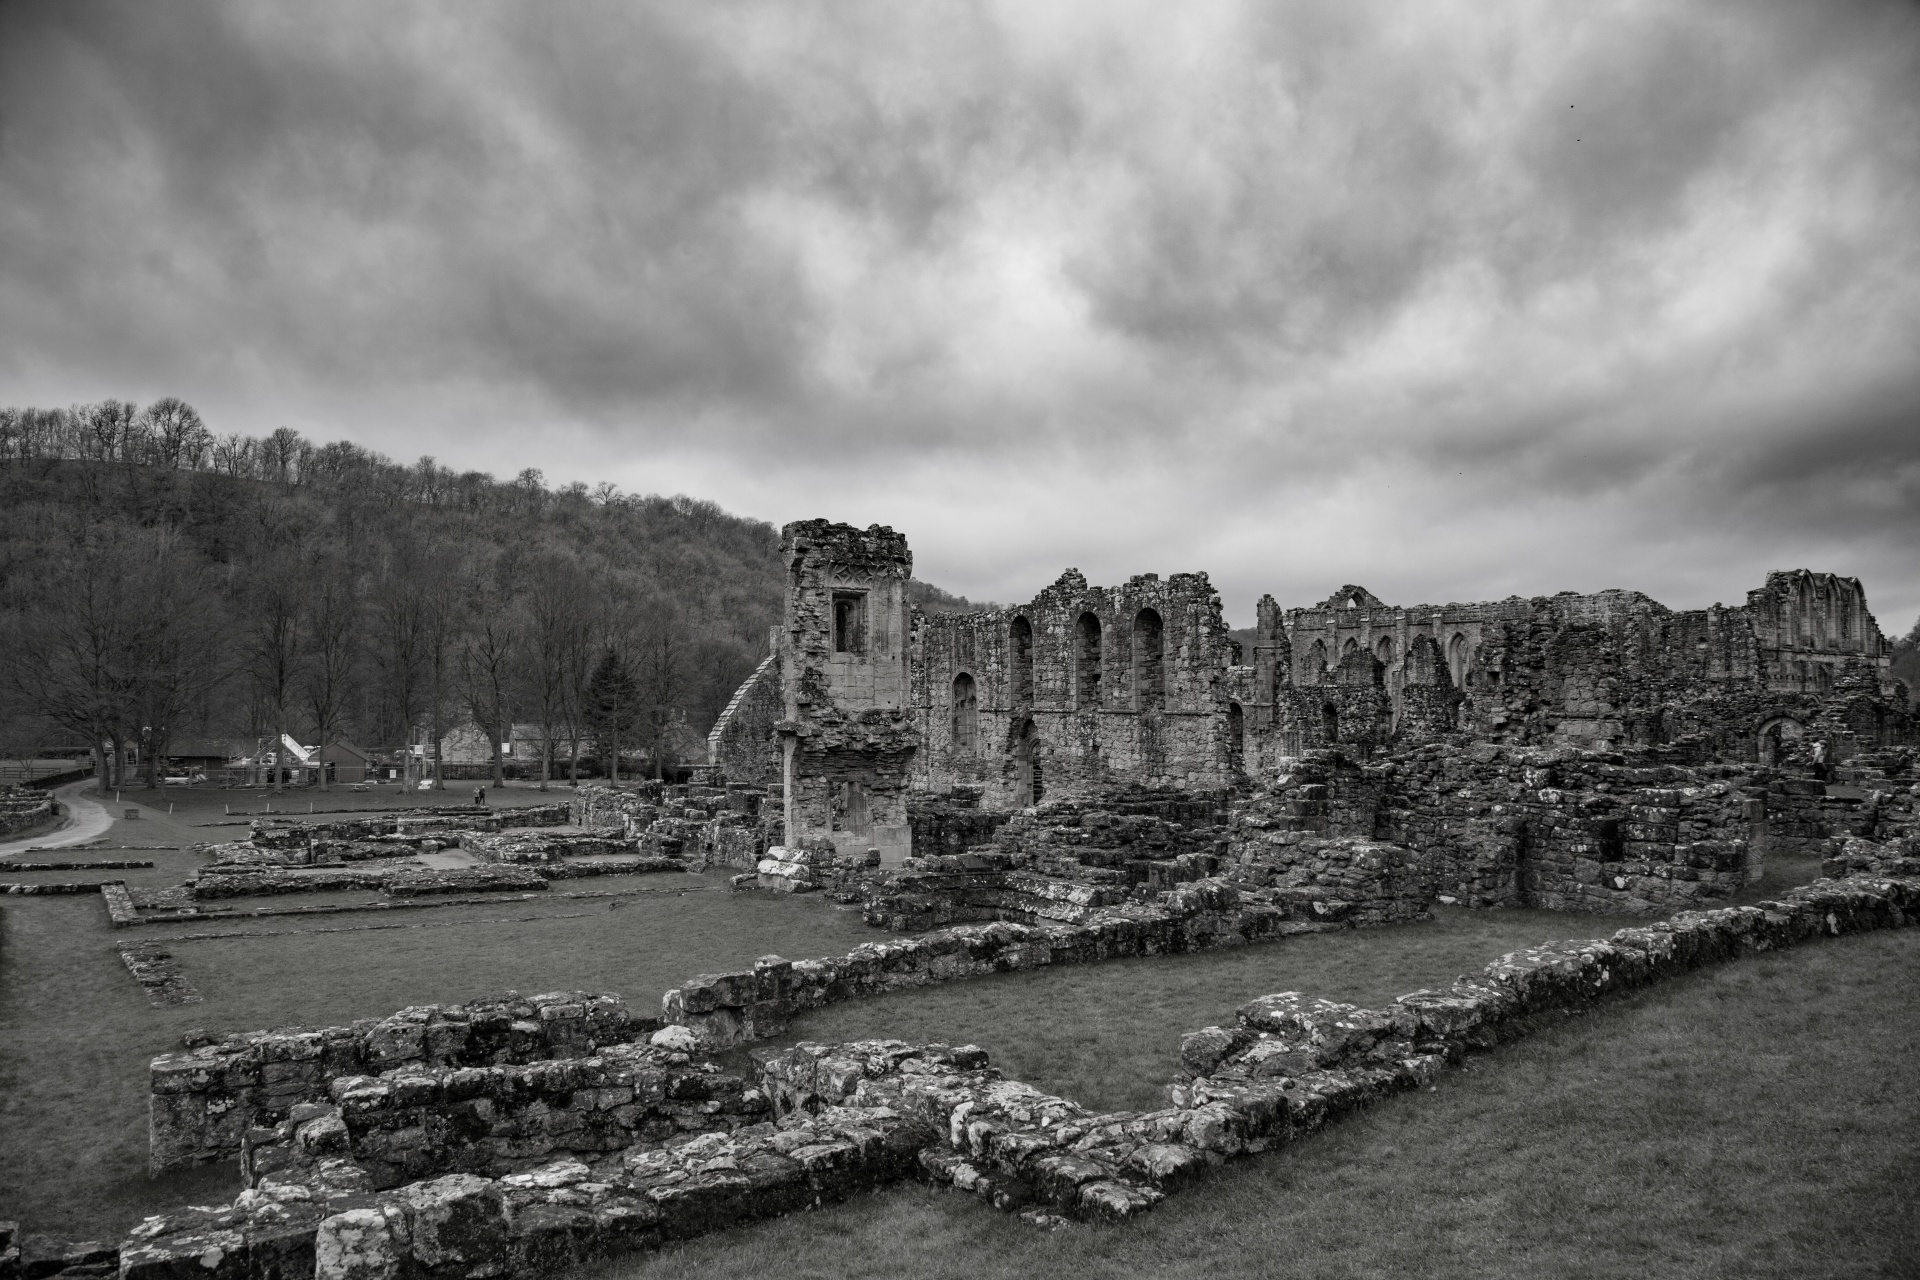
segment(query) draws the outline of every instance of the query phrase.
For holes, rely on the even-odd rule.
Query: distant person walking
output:
[[[487,802],[485,786],[481,786],[476,788],[473,795],[473,803],[478,806],[485,806]]]

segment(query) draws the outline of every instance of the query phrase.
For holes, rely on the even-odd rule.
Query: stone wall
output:
[[[28,787],[0,786],[0,839],[47,824],[56,816],[56,804],[50,795],[43,790]]]
[[[911,851],[910,790],[935,797],[965,791],[987,812],[1017,812],[1053,799],[1087,800],[1117,789],[1226,790],[1269,778],[1302,752],[1334,746],[1399,750],[1436,741],[1593,750],[1666,750],[1676,763],[1727,759],[1808,770],[1920,739],[1920,723],[1856,579],[1804,572],[1775,573],[1740,606],[1676,612],[1635,591],[1607,591],[1402,609],[1351,583],[1312,608],[1284,610],[1269,596],[1260,600],[1250,666],[1229,636],[1206,574],[1140,575],[1117,587],[1093,587],[1073,569],[1025,605],[965,614],[921,614],[903,601],[912,557],[899,534],[811,520],[783,532],[789,575],[788,612],[775,652],[714,728],[714,776],[761,778],[769,739],[780,744],[786,822],[774,843],[796,849],[809,834],[833,838],[845,853],[881,846],[889,866]],[[776,674],[782,705],[771,707]]]
[[[336,1078],[375,1074],[401,1067],[475,1067],[588,1055],[600,1046],[626,1042],[660,1022],[631,1015],[620,997],[594,993],[551,993],[525,998],[514,996],[453,1006],[420,1005],[379,1020],[364,1020],[348,1026],[249,1033],[154,1058],[150,1071],[150,1167],[156,1173],[237,1154],[248,1125],[278,1122],[297,1104],[325,1101]]]
[[[797,849],[809,836],[832,840],[843,852],[860,853],[875,847],[892,863],[910,853],[907,799],[915,754],[921,744],[909,713],[910,636],[905,591],[913,563],[904,538],[881,525],[864,530],[815,519],[786,525],[782,533],[782,557],[788,568],[788,589],[778,651],[782,706],[776,728],[782,759],[783,846]]]
[[[735,692],[708,735],[708,767],[716,781],[765,785],[779,783],[781,776],[781,759],[775,728],[783,714],[778,655],[778,631],[771,638],[768,654]]]
[[[1070,570],[1025,606],[970,614],[915,614],[912,707],[923,749],[915,758],[915,786],[936,792],[957,785],[979,788],[989,809],[1020,809],[1047,798],[1078,798],[1122,785],[1183,790],[1232,786],[1238,749],[1232,739],[1233,705],[1225,680],[1232,654],[1219,602],[1205,574],[1141,575],[1116,588],[1092,587],[1077,570]]]
[[[1343,926],[1317,921],[1297,921],[1256,891],[1244,892],[1218,881],[1198,881],[1158,894],[1152,902],[1115,901],[1121,895],[1093,886],[1001,873],[933,872],[934,884],[895,875],[895,891],[869,905],[868,920],[907,928],[972,908],[984,916],[1024,915],[1035,923],[996,922],[957,925],[914,936],[864,944],[844,956],[799,961],[767,956],[749,970],[698,976],[665,994],[662,1014],[669,1023],[689,1027],[703,1048],[718,1049],[779,1034],[800,1011],[894,990],[998,972],[1244,945],[1286,934]]]
[[[783,821],[777,786],[773,791],[753,784],[673,785],[651,782],[631,788],[581,787],[571,801],[570,816],[574,826],[633,841],[633,847],[644,856],[680,859],[694,870],[717,864],[750,870],[770,846],[779,842]]]
[[[1889,672],[1890,648],[1871,617],[1858,580],[1802,571],[1771,574],[1744,606],[1675,612],[1637,592],[1617,591],[1438,606],[1390,607],[1362,587],[1348,585],[1315,607],[1284,612],[1265,599],[1259,614],[1248,767],[1256,772],[1282,757],[1318,746],[1416,739],[1457,727],[1482,741],[1619,750],[1694,739],[1697,756],[1771,763],[1796,741],[1824,741],[1833,758],[1914,740],[1917,728],[1907,690]]]
[[[1709,964],[1831,936],[1920,924],[1920,881],[1869,875],[1817,882],[1754,906],[1688,913],[1601,939],[1551,944],[1505,955],[1469,978],[1371,1011],[1287,991],[1247,1000],[1230,1027],[1205,1027],[1182,1038],[1181,1067],[1160,1110],[1101,1114],[1003,1077],[979,1049],[868,1041],[758,1053],[759,1089],[722,1088],[740,1120],[764,1113],[767,1121],[735,1128],[723,1104],[694,1123],[714,1128],[605,1150],[613,1128],[589,1118],[637,1100],[640,1074],[661,1069],[661,1099],[692,1036],[683,1026],[654,1033],[654,1047],[517,1072],[402,1071],[338,1084],[339,1102],[309,1103],[251,1135],[246,1190],[230,1205],[152,1217],[112,1253],[127,1280],[314,1276],[314,1280],[489,1275],[517,1280],[827,1202],[916,1175],[1047,1225],[1068,1216],[1123,1221],[1151,1208],[1222,1161],[1281,1147],[1389,1094],[1422,1088],[1468,1055],[1526,1035],[1547,1022]],[[507,1100],[507,1127],[548,1107],[574,1112],[587,1149],[544,1161],[486,1147],[487,1168],[524,1161],[535,1166],[496,1177],[454,1172],[381,1191],[380,1178],[481,1159],[473,1144],[428,1139],[433,1123],[500,1119],[467,1103]],[[355,1142],[375,1142],[379,1172],[355,1158]],[[416,1130],[422,1142],[380,1143],[373,1136]],[[365,1101],[359,1139],[347,1111]],[[1910,849],[1849,854],[1904,859]],[[555,1142],[555,1126],[542,1122],[537,1142]]]
[[[829,1108],[743,1129],[705,1133],[662,1144],[642,1144],[588,1163],[568,1156],[499,1179],[458,1172],[378,1192],[364,1169],[336,1150],[339,1118],[324,1115],[262,1132],[247,1190],[227,1206],[188,1209],[146,1220],[111,1256],[124,1280],[175,1280],[188,1274],[210,1280],[427,1280],[431,1277],[532,1277],[686,1240],[743,1223],[836,1202],[919,1174],[920,1154],[940,1138],[925,1121],[879,1108]]]
[[[1010,811],[981,808],[979,788],[956,786],[941,792],[919,792],[910,797],[908,812],[914,854],[921,857],[963,854],[976,846],[991,843],[996,834],[1014,815]]]
[[[1722,899],[1761,876],[1767,833],[1767,785],[1736,768],[1695,769],[1579,750],[1529,751],[1483,745],[1464,752],[1435,743],[1381,759],[1358,760],[1343,751],[1314,752],[1298,758],[1237,810],[1232,827],[1232,878],[1279,884],[1312,883],[1319,875],[1350,876],[1350,865],[1321,871],[1316,862],[1332,854],[1328,839],[1358,839],[1411,852],[1411,862],[1391,857],[1391,897],[1436,899],[1476,906],[1514,905],[1645,914]]]
[[[686,1135],[735,1129],[767,1118],[768,1101],[743,1079],[674,1049],[643,1044],[613,1044],[600,1047],[589,1057],[565,1057],[512,1065],[399,1068],[377,1076],[341,1076],[331,1081],[327,1110],[305,1109],[305,1121],[325,1123],[327,1111],[338,1117],[337,1148],[367,1170],[375,1190],[448,1173],[475,1173],[498,1177],[547,1163],[557,1155],[603,1154]]]

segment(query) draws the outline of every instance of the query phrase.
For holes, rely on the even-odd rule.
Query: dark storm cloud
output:
[[[1289,4],[771,4],[13,6],[0,8],[0,400],[181,393],[229,428],[302,427],[502,470],[695,489],[770,519],[819,514],[898,523],[947,586],[1007,598],[1078,562],[1097,578],[1153,568],[1212,568],[1238,614],[1262,590],[1311,599],[1349,578],[1432,598],[1633,584],[1680,605],[1732,597],[1775,560],[1859,573],[1901,614],[1920,608],[1920,501],[1920,18],[1909,4]]]

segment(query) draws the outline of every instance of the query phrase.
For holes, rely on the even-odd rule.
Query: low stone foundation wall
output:
[[[782,825],[779,804],[768,788],[757,786],[666,785],[653,781],[630,788],[582,787],[571,801],[570,820],[577,827],[611,833],[636,841],[639,851],[650,856],[681,858],[696,870],[715,864],[750,872],[771,846],[779,843]]]
[[[919,936],[865,944],[842,957],[794,961],[768,956],[750,970],[698,976],[665,994],[662,1013],[668,1022],[689,1027],[703,1049],[714,1050],[781,1033],[795,1013],[881,992],[998,972],[1155,954],[1173,954],[1229,946],[1341,925],[1288,921],[1282,909],[1247,899],[1230,885],[1205,880],[1168,892],[1155,905],[1119,904],[1089,913],[1084,924],[1006,922],[955,926]],[[1073,891],[1095,891],[1095,886],[1069,886]]]
[[[107,883],[119,884],[124,882],[95,881],[91,882],[0,882],[0,894],[27,896],[79,895],[100,893]]]
[[[920,1152],[939,1137],[923,1121],[879,1110],[844,1108],[729,1132],[713,1132],[587,1162],[565,1157],[534,1170],[493,1179],[459,1172],[377,1193],[365,1171],[344,1156],[327,1154],[325,1136],[308,1146],[308,1127],[286,1122],[268,1136],[251,1187],[227,1207],[190,1209],[146,1220],[117,1251],[121,1280],[361,1280],[442,1277],[531,1277],[707,1234],[735,1225],[831,1203],[915,1176]]]
[[[574,835],[557,833],[520,831],[505,833],[462,833],[459,846],[483,862],[505,864],[534,864],[555,863],[570,857],[635,854],[639,843],[631,838],[599,835]]]
[[[852,902],[865,900],[872,886],[888,879],[888,873],[881,871],[881,856],[878,848],[859,853],[839,853],[827,839],[805,838],[799,847],[773,846],[754,865],[753,875],[734,877],[735,888],[756,888],[785,893],[802,893],[821,890],[838,900]]]
[[[228,863],[202,868],[188,887],[191,899],[215,901],[235,897],[272,896],[358,889],[377,890],[393,898],[486,892],[526,892],[547,890],[549,881],[687,870],[683,863],[672,859],[630,856],[577,862],[503,863],[435,870],[386,865],[286,868],[268,865]]]
[[[27,787],[0,786],[0,839],[50,823],[57,815],[56,803],[46,791]]]
[[[593,993],[551,993],[525,998],[515,996],[454,1006],[417,1006],[379,1020],[364,1020],[347,1026],[252,1033],[154,1058],[150,1070],[150,1168],[155,1173],[238,1154],[248,1125],[277,1123],[297,1104],[328,1101],[333,1081],[344,1076],[374,1075],[398,1067],[473,1067],[587,1056],[603,1045],[626,1043],[639,1033],[660,1026],[659,1020],[633,1017],[620,997]]]
[[[769,1107],[764,1094],[710,1063],[691,1061],[687,1053],[648,1045],[626,1044],[602,1047],[592,1057],[503,1066],[401,1069],[378,1076],[337,1077],[330,1086],[332,1107],[309,1113],[299,1139],[311,1146],[329,1114],[338,1118],[337,1147],[367,1170],[376,1190],[453,1172],[502,1176],[549,1162],[555,1155],[602,1154],[691,1134],[730,1130],[768,1118]]]
[[[1420,1088],[1466,1055],[1527,1034],[1547,1021],[1708,964],[1823,937],[1920,924],[1920,880],[1860,876],[1812,884],[1757,906],[1693,912],[1601,939],[1552,944],[1502,956],[1477,976],[1370,1011],[1286,991],[1245,1002],[1232,1025],[1187,1034],[1165,1109],[1101,1114],[1003,1077],[979,1049],[868,1041],[756,1053],[761,1088],[739,1091],[737,1117],[765,1120],[562,1157],[497,1178],[456,1171],[381,1192],[379,1181],[464,1160],[516,1161],[509,1149],[426,1137],[465,1121],[485,1143],[558,1101],[594,1143],[608,1135],[584,1117],[637,1102],[641,1074],[659,1069],[671,1081],[686,1028],[663,1029],[654,1048],[496,1071],[405,1070],[333,1083],[334,1101],[301,1107],[256,1136],[245,1167],[250,1187],[230,1205],[149,1218],[116,1252],[127,1280],[310,1276],[317,1280],[486,1275],[517,1280],[795,1210],[913,1176],[952,1186],[1041,1224],[1069,1216],[1122,1221],[1150,1208],[1222,1161],[1283,1146],[1389,1094]],[[755,969],[777,984],[784,961]],[[549,1120],[536,1140],[557,1141]]]

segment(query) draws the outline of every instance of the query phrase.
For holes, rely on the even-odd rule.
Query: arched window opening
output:
[[[1305,682],[1311,684],[1319,684],[1325,681],[1328,665],[1327,649],[1323,640],[1316,639],[1307,652],[1303,674]]]
[[[864,592],[834,592],[832,599],[834,649],[836,653],[858,654],[865,652],[866,632],[866,598]]]
[[[1023,615],[1014,618],[1010,626],[1010,684],[1011,702],[1016,707],[1030,705],[1033,699],[1033,631],[1031,623]]]
[[[1076,693],[1078,709],[1089,710],[1098,708],[1100,700],[1102,629],[1099,619],[1091,611],[1080,615],[1076,625],[1077,646],[1076,653]]]
[[[1448,667],[1455,687],[1464,687],[1470,660],[1468,640],[1463,633],[1455,633],[1448,642],[1447,651]]]
[[[1229,702],[1227,726],[1228,733],[1227,744],[1229,769],[1236,773],[1244,772],[1245,736],[1243,707],[1237,702]]]
[[[1339,716],[1337,708],[1330,702],[1323,705],[1321,710],[1322,718],[1323,737],[1326,743],[1331,744],[1340,742],[1339,725]]]
[[[1142,609],[1135,619],[1132,638],[1133,662],[1134,707],[1136,711],[1160,710],[1164,705],[1164,629],[1160,615],[1152,609]]]
[[[1377,658],[1383,665],[1391,665],[1394,660],[1396,647],[1394,640],[1391,636],[1383,636],[1376,642],[1374,651]]]
[[[970,755],[977,753],[978,721],[976,686],[972,675],[962,672],[955,677],[952,686],[952,737],[955,752]]]
[[[1359,647],[1358,640],[1350,636],[1342,646],[1341,655],[1343,661],[1350,655],[1357,651]]]

